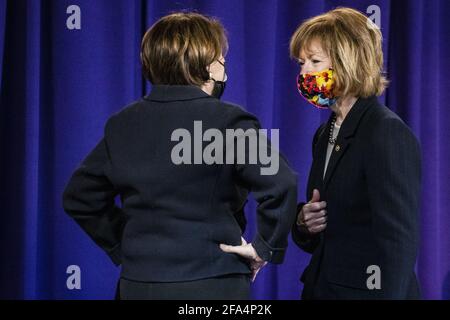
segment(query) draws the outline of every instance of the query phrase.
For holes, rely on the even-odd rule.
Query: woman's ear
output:
[[[209,78],[205,81],[209,82],[213,76],[211,70],[211,64],[206,67],[206,70],[208,73]]]

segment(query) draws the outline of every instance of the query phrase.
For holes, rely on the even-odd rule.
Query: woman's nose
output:
[[[300,74],[301,72],[302,76],[304,74],[310,73],[310,71],[309,70],[305,68],[301,68]]]
[[[305,62],[303,66],[301,67],[301,71],[300,73],[302,74],[311,73],[312,70],[311,69],[310,65],[309,65]]]

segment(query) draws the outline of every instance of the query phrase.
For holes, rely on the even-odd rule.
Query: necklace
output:
[[[334,116],[331,123],[329,135],[329,141],[328,139],[329,144],[334,145],[335,145],[336,141],[337,141],[337,137],[335,138],[333,138],[333,136],[335,125],[337,118],[335,114]]]
[[[333,135],[335,126],[337,119],[337,115],[335,114],[331,122],[330,130],[329,135],[329,139],[328,141],[330,145],[335,145],[337,140],[337,136],[336,138],[333,138]],[[356,99],[352,104],[349,109],[351,109],[356,102],[358,100]]]

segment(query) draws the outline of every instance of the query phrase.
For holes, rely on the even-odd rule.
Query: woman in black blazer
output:
[[[299,247],[313,255],[301,278],[304,284],[302,299],[416,299],[420,297],[419,290],[414,270],[418,245],[418,220],[421,177],[421,164],[419,144],[411,131],[398,116],[377,101],[376,97],[385,90],[386,82],[382,75],[383,60],[380,30],[364,14],[349,8],[340,8],[305,21],[295,32],[290,43],[291,56],[299,60],[301,68],[297,83],[300,94],[316,107],[332,109],[332,113],[327,123],[320,126],[313,138],[313,161],[308,180],[307,195],[309,202],[298,204],[298,216],[292,230],[293,238]]]
[[[256,117],[237,106],[219,100],[225,86],[226,76],[223,56],[228,48],[223,26],[217,21],[196,13],[177,13],[162,18],[149,29],[143,38],[141,54],[144,72],[153,85],[149,95],[125,108],[107,121],[103,138],[75,172],[68,183],[63,196],[64,209],[111,258],[116,265],[122,264],[119,295],[121,299],[248,299],[250,280],[266,262],[282,263],[287,245],[287,238],[295,218],[296,196],[296,175],[273,147],[271,157],[277,164],[272,173],[267,174],[267,163],[262,161],[250,162],[252,148],[235,149],[232,142],[245,141],[249,145],[255,141],[268,143],[267,138],[259,134],[260,124]],[[258,230],[252,242],[248,244],[241,238],[246,224],[243,208],[250,190],[258,203]],[[220,144],[219,138],[231,129],[238,133],[225,143]],[[116,206],[114,199],[119,194],[123,206]],[[213,141],[217,148],[207,155]],[[237,161],[243,154],[245,161]],[[219,156],[227,154],[226,161]]]

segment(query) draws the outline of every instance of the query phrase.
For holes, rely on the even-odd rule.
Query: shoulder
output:
[[[129,104],[110,116],[106,122],[105,131],[110,131],[110,130],[119,128],[122,126],[131,124],[138,119],[139,119],[141,110],[144,106],[145,102],[142,98]]]
[[[257,119],[257,117],[253,114],[244,109],[242,106],[229,102],[225,102],[219,101],[219,106],[226,116],[231,117],[246,117],[253,118]]]
[[[382,104],[378,103],[370,106],[365,120],[362,124],[368,141],[370,146],[375,147],[379,147],[389,145],[412,144],[419,148],[419,143],[411,128],[394,112]]]
[[[111,122],[112,124],[120,119],[129,118],[137,115],[142,106],[145,102],[143,99],[134,101],[127,105],[123,107],[118,111],[112,114],[107,121],[107,123]]]
[[[247,111],[242,107],[234,103],[226,102],[219,101],[219,105],[218,107],[223,118],[225,122],[225,127],[228,128],[254,126],[260,127],[260,123],[258,118],[253,114]]]
[[[386,121],[391,121],[403,123],[402,119],[393,111],[384,105],[378,102],[370,105],[367,114],[367,121],[376,124],[374,123],[379,124]]]

